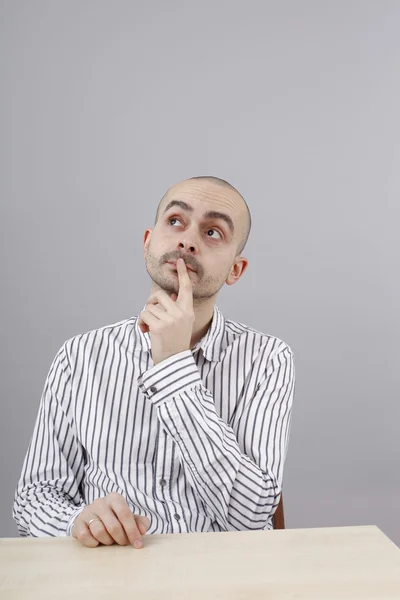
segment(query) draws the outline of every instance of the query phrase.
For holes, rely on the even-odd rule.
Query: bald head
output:
[[[234,194],[242,209],[242,230],[238,247],[238,255],[242,252],[247,242],[251,227],[251,214],[248,206],[242,195],[227,181],[213,176],[199,176],[191,178],[173,186],[168,190],[159,203],[157,210],[155,222],[157,223],[161,209],[169,197],[171,192],[175,187],[179,187],[187,182],[193,181],[203,182],[208,182],[218,186],[222,186]]]

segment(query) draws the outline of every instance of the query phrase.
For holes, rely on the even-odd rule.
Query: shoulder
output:
[[[264,360],[268,362],[277,358],[282,359],[288,358],[293,359],[294,355],[292,348],[283,340],[279,337],[259,330],[240,322],[234,321],[229,319],[225,319],[225,329],[228,345],[236,341],[242,341],[247,344],[252,344],[255,350],[257,355],[264,354]]]
[[[77,334],[67,339],[60,348],[59,353],[68,362],[76,358],[83,353],[90,352],[93,348],[114,342],[124,343],[129,339],[133,332],[137,317],[136,316],[125,319]]]

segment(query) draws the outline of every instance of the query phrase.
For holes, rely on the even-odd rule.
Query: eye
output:
[[[216,239],[222,239],[222,237],[219,231],[211,228],[207,230],[207,236]],[[212,234],[216,234],[216,236],[214,235]]]
[[[170,218],[168,221],[171,226],[176,226],[176,224],[182,225],[181,221],[179,219],[175,218]]]

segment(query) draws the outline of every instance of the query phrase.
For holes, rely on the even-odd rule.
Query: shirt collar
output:
[[[191,351],[195,352],[201,349],[205,358],[210,361],[219,361],[221,353],[225,346],[225,340],[224,336],[225,330],[225,320],[221,312],[216,305],[214,306],[213,317],[210,326],[205,335],[194,347]],[[143,333],[138,326],[138,319],[137,317],[134,325],[137,338],[141,347],[142,351],[149,352],[151,348],[150,335],[149,333]]]

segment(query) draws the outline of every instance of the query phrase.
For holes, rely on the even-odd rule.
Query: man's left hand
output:
[[[140,313],[139,326],[142,332],[150,331],[151,347],[153,362],[157,364],[173,355],[189,349],[195,317],[193,303],[192,283],[183,259],[179,258],[176,263],[179,282],[179,289],[178,296],[174,295],[170,297],[164,290],[159,290],[149,298],[145,309]]]

